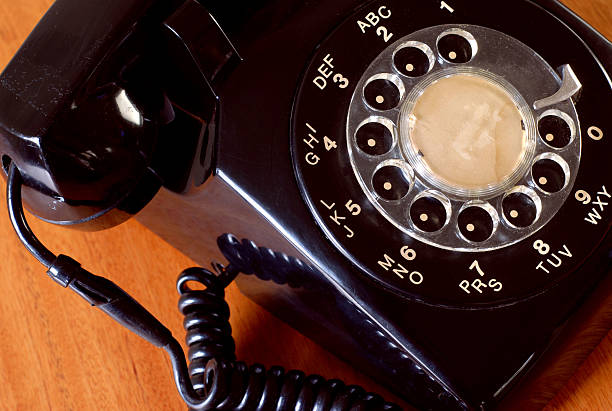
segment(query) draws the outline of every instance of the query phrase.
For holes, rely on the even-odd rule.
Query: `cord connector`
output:
[[[90,304],[97,307],[116,321],[131,331],[158,347],[165,347],[173,338],[171,332],[164,326],[147,310],[113,282],[107,279],[93,274],[82,268],[80,263],[65,255],[59,255],[46,273],[56,282],[65,288],[69,288],[80,296]]]
[[[76,276],[78,271],[81,270],[81,264],[75,260],[67,256],[63,255],[59,255],[48,269],[47,273],[53,280],[64,288],[68,287],[73,278]]]

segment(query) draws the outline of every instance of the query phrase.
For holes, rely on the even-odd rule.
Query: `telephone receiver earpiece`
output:
[[[10,162],[19,169],[24,181],[24,200],[29,210],[46,221],[88,229],[99,229],[118,224],[136,213],[148,203],[162,185],[173,191],[183,192],[203,183],[212,171],[212,152],[217,100],[210,83],[218,73],[202,72],[198,63],[222,51],[215,48],[222,33],[210,14],[194,1],[163,1],[143,0],[91,2],[86,5],[75,0],[58,0],[44,17],[6,68],[0,82],[0,152],[6,173]],[[237,53],[230,51],[217,61],[220,67],[237,58]],[[210,32],[211,42],[194,49],[195,40]]]
[[[212,171],[213,131],[217,100],[209,84],[218,73],[202,73],[197,61],[223,49],[199,46],[197,57],[189,45],[189,34],[197,38],[204,32],[216,32],[217,24],[197,2],[136,0],[82,3],[74,0],[58,0],[42,20],[0,78],[0,151],[7,176],[7,201],[11,222],[23,245],[48,269],[47,273],[58,285],[71,290],[121,325],[168,353],[179,393],[191,410],[266,406],[311,409],[323,410],[357,408],[369,410],[396,410],[400,408],[359,387],[297,371],[286,372],[280,367],[267,368],[235,361],[235,346],[229,323],[229,308],[224,299],[224,290],[238,274],[238,269],[216,265],[217,274],[203,268],[190,268],[180,275],[177,286],[182,298],[179,307],[186,318],[187,339],[200,341],[191,351],[189,368],[181,347],[170,331],[137,301],[111,281],[86,271],[79,263],[66,255],[55,255],[38,240],[26,222],[23,203],[39,218],[59,224],[98,229],[118,224],[144,207],[163,185],[168,189],[183,192],[203,183]],[[170,157],[179,157],[186,166],[182,171],[167,166]],[[195,19],[201,29],[179,31]],[[189,289],[195,282],[205,286],[204,290]],[[222,57],[220,64],[227,64],[232,54]],[[171,141],[182,137],[181,145]]]
[[[589,326],[584,314],[610,292],[594,293],[610,272],[610,171],[604,167],[609,152],[611,43],[556,0],[467,1],[259,0],[246,4],[203,0],[57,0],[0,76],[0,156],[7,179],[7,200],[11,222],[21,242],[59,285],[74,292],[126,328],[168,353],[180,396],[191,409],[396,410],[400,407],[360,388],[306,373],[237,362],[224,289],[234,281],[244,295],[421,409],[534,408],[532,393],[562,381],[551,363],[584,354],[591,346],[581,340],[581,351],[565,349],[581,335],[572,325]],[[24,208],[47,222],[88,230],[105,229],[134,216],[162,239],[205,266],[205,250],[218,250],[227,263],[184,270],[176,281],[189,349],[187,357],[170,331],[117,284],[87,271],[78,261],[45,248],[27,224]]]

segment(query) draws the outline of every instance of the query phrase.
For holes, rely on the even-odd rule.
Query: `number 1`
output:
[[[445,9],[452,13],[454,12],[454,9],[448,5],[445,1],[441,1],[441,9]]]

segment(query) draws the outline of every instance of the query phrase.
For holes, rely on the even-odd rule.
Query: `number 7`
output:
[[[484,278],[485,274],[481,268],[480,269],[479,263],[476,259],[471,265],[469,268],[471,269],[469,270],[473,270],[475,269],[482,278],[483,276]]]

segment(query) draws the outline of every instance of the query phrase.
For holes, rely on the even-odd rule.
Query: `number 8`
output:
[[[549,253],[550,251],[550,246],[546,243],[541,240],[536,240],[533,245],[534,249],[538,251],[541,255],[545,255]]]

